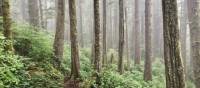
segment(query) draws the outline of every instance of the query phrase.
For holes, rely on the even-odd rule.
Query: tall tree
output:
[[[43,11],[44,13],[43,6],[43,1],[45,0],[39,0],[39,6],[40,18],[40,24],[41,28],[45,28],[44,21],[44,16]]]
[[[0,0],[0,16],[3,16],[3,11],[2,10],[3,4],[3,0]]]
[[[106,26],[107,22],[107,9],[106,11],[107,7],[107,2],[106,1],[108,0],[103,0],[103,54],[102,63],[104,67],[107,62],[107,35],[106,31],[107,33],[106,29],[107,25]]]
[[[100,7],[99,0],[94,0],[94,23],[95,21],[94,26],[95,28],[94,31],[95,36],[94,34],[95,39],[94,42],[95,40],[94,49],[95,54],[93,55],[95,55],[94,58],[95,58],[94,61],[94,66],[96,67],[94,67],[97,72],[100,72],[100,10],[99,12]]]
[[[180,24],[180,31],[181,37],[180,35],[181,41],[181,54],[183,59],[185,74],[187,71],[186,65],[187,67],[186,63],[187,65],[186,61],[187,62],[186,60],[187,54],[187,49],[186,51],[187,46],[186,43],[187,45],[186,39],[187,41],[187,10],[186,12],[187,4],[186,6],[187,2],[186,4],[187,0],[182,0],[181,5],[181,9]],[[187,77],[187,74],[186,75]]]
[[[199,0],[188,0],[188,7],[189,17],[190,35],[191,49],[191,53],[193,64],[193,68],[194,76],[195,84],[196,88],[199,88],[200,86],[200,68],[199,70],[200,66],[200,4]]]
[[[152,0],[145,0],[145,66],[144,75],[144,79],[145,81],[149,81],[152,80],[152,5],[151,7],[152,3]]]
[[[58,68],[60,68],[62,57],[63,59],[64,47],[64,36],[65,20],[65,0],[58,0],[57,3],[57,11],[56,26],[56,30],[54,42],[54,56],[55,54],[54,62],[54,66]]]
[[[79,27],[80,25],[79,30],[80,28],[79,35],[80,33],[79,42],[80,40],[79,44],[80,42],[80,47],[82,47],[83,49],[84,45],[84,41],[83,32],[84,34],[83,28],[84,30],[83,25],[83,5],[82,7],[84,0],[79,0],[79,15],[80,19],[79,17],[80,22],[78,23],[80,24]]]
[[[181,56],[179,40],[179,34],[178,19],[177,2],[177,0],[162,0],[163,16],[163,24],[164,32],[163,30],[164,40],[164,56],[165,64],[166,82],[166,88],[185,88],[185,83],[184,70]]]
[[[11,22],[10,7],[9,1],[11,0],[3,0],[3,6],[2,10],[3,14],[3,25],[4,33],[3,31],[5,38],[6,36],[6,40],[12,41],[12,37]],[[5,50],[6,51],[12,51],[10,52],[14,51],[12,42],[8,42],[10,43],[6,44],[5,48],[4,46]]]
[[[140,32],[140,28],[139,23],[140,25],[139,21],[140,23],[139,18],[139,1],[141,0],[135,0],[135,64],[138,64],[136,65],[140,64],[141,55],[140,44],[140,38],[139,40]]]
[[[22,17],[24,22],[28,22],[28,16],[29,18],[28,14],[28,10],[27,12],[28,8],[27,10],[28,5],[27,4],[27,0],[25,0],[21,1],[23,0],[19,1],[21,2],[21,4],[20,8]]]
[[[77,21],[76,14],[77,16],[76,11],[76,0],[70,0],[68,1],[69,3],[69,8],[70,24],[70,30],[71,46],[71,74],[69,79],[67,80],[65,80],[65,87],[63,88],[77,88],[81,87],[79,85],[79,80],[78,80],[80,77],[80,67],[79,52],[78,44],[77,31]]]
[[[119,49],[118,53],[119,53],[118,68],[118,72],[121,74],[123,73],[123,60],[124,46],[124,36],[125,38],[124,33],[124,2],[123,1],[125,0],[119,0]]]
[[[125,14],[124,18],[125,16],[124,21],[125,27],[126,35],[125,33],[126,37],[125,35],[126,39],[125,37],[125,42],[126,46],[125,44],[126,48],[126,52],[127,66],[127,70],[131,69],[130,68],[131,62],[130,63],[129,52],[129,36],[128,23],[128,8],[125,8]]]
[[[29,21],[30,25],[34,26],[35,27],[39,27],[40,23],[39,25],[39,1],[37,0],[28,0],[29,8]]]

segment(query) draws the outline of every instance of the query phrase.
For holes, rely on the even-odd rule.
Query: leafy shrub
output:
[[[80,65],[81,67],[80,72],[83,80],[84,80],[90,76],[91,76],[93,70],[92,69],[91,63],[90,60],[90,53],[89,53],[87,48],[85,49],[81,49],[80,52]],[[65,46],[65,50],[63,51],[65,51],[64,60],[63,60],[61,65],[62,67],[62,71],[66,73],[62,73],[65,74],[70,75],[71,69],[71,53],[70,48],[67,44],[67,46]]]
[[[153,80],[148,82],[145,82],[143,79],[143,73],[144,69],[143,68],[137,69],[140,67],[135,66],[131,71],[127,71],[122,75],[118,74],[117,70],[116,72],[117,67],[118,66],[114,64],[110,65],[103,69],[101,73],[100,72],[101,83],[100,88],[163,88],[165,85],[164,67],[160,62],[159,62],[155,62],[153,65]],[[86,79],[85,80],[82,85],[84,85],[83,88],[88,88],[92,85],[96,85],[95,83],[95,79],[91,77],[90,77]]]
[[[4,38],[0,32],[0,88],[12,88],[14,86],[18,85],[20,83],[21,79],[21,78],[19,74],[24,75],[21,72],[23,71],[24,67],[23,63],[20,60],[21,57],[20,57],[16,55],[14,55],[8,52],[3,52],[3,47],[6,43],[8,41],[4,40]]]
[[[44,31],[37,31],[37,32],[33,30],[33,28],[27,25],[22,25],[14,24],[13,28],[14,32],[14,38],[15,42],[14,44],[15,50],[16,50],[18,54],[25,56],[27,56],[31,58],[34,58],[34,60],[38,60],[38,61],[50,59],[53,55],[53,47],[52,49],[53,43],[53,36],[51,34]]]

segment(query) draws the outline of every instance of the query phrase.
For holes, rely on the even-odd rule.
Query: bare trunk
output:
[[[0,0],[0,16],[3,16],[3,0]]]
[[[94,28],[95,37],[94,35],[95,39],[94,42],[95,40],[94,48],[95,56],[94,63],[94,67],[97,73],[95,73],[96,77],[96,84],[99,85],[100,83],[99,73],[100,71],[100,54],[101,56],[100,51],[100,4],[99,0],[94,0],[94,24],[95,30]]]
[[[140,25],[139,21],[140,23],[139,18],[139,1],[141,0],[135,0],[135,56],[134,60],[135,58],[135,63],[136,65],[140,65],[141,54],[140,45],[140,38],[139,40],[140,34],[140,30],[139,23]]]
[[[35,27],[39,27],[40,23],[39,25],[39,10],[38,6],[39,8],[39,4],[38,0],[28,0],[29,8],[29,21],[30,25],[34,26]]]
[[[54,56],[55,54],[54,62],[54,66],[59,69],[61,65],[61,60],[63,59],[64,49],[64,32],[65,28],[64,30],[65,26],[65,0],[59,0],[57,3],[57,13],[56,26],[56,30],[54,42]]]
[[[70,23],[70,30],[71,46],[71,74],[70,79],[69,77],[66,81],[65,79],[65,87],[63,88],[80,88],[79,82],[80,74],[80,68],[79,53],[78,43],[77,34],[77,26],[76,11],[76,3],[75,5],[76,0],[69,0],[69,7]]]
[[[83,16],[82,12],[83,14],[82,10],[83,10],[82,4],[83,0],[79,0],[79,9],[80,13],[79,11],[80,17],[80,45],[83,49],[84,45],[83,29]]]
[[[163,15],[164,33],[163,31],[164,39],[164,56],[165,64],[166,82],[166,88],[185,88],[185,83],[184,70],[181,56],[179,38],[179,34],[178,19],[177,2],[177,0],[162,0],[163,10]]]
[[[200,32],[200,14],[199,16],[200,8],[200,4],[199,0],[190,0],[188,4],[189,19],[190,33],[191,41],[190,39],[191,43],[191,53],[193,64],[194,77],[195,83],[196,88],[199,88],[200,86],[200,34],[199,36]]]
[[[39,4],[40,16],[40,22],[41,28],[45,28],[44,21],[43,6],[42,0],[39,0]]]
[[[106,27],[107,22],[106,18],[107,18],[106,10],[107,12],[106,8],[107,10],[106,6],[107,8],[106,4],[107,6],[106,2],[107,3],[106,1],[108,0],[103,0],[103,56],[102,63],[104,67],[107,63],[107,36],[106,31],[107,33],[106,29],[107,25]]]
[[[125,11],[125,15],[124,22],[125,20],[124,25],[125,23],[126,36],[125,35],[126,39],[126,42],[125,40],[126,45],[126,49],[125,47],[126,50],[126,54],[127,64],[127,70],[131,69],[130,68],[131,62],[130,63],[129,52],[129,36],[128,23],[128,11],[127,13],[128,8],[126,8]]]
[[[187,22],[186,7],[186,0],[183,0],[181,6],[181,11],[180,26],[180,31],[181,37],[180,35],[181,41],[181,53],[183,60],[185,73],[187,76],[187,70],[186,65],[187,67],[186,63],[187,64],[186,58],[187,54],[186,48],[187,48],[186,42],[187,36]]]
[[[149,81],[152,80],[152,5],[151,7],[152,1],[150,0],[146,0],[145,3],[145,66],[144,75],[144,79],[145,81]]]
[[[123,72],[123,61],[124,47],[124,7],[123,3],[124,5],[123,1],[125,0],[119,0],[119,53],[118,51],[119,56],[118,67],[118,71],[121,75]]]

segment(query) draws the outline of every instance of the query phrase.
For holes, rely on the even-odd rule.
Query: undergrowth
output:
[[[16,54],[12,54],[8,52],[3,52],[3,47],[7,42],[3,36],[0,30],[0,88],[62,88],[63,84],[64,76],[70,74],[70,66],[71,61],[70,46],[65,44],[64,58],[61,65],[62,69],[60,71],[54,68],[52,64],[53,52],[52,45],[53,47],[53,39],[54,35],[45,31],[39,31],[37,32],[33,30],[33,28],[27,25],[18,24],[14,23],[12,28],[14,32],[14,46]],[[143,79],[143,75],[144,69],[143,63],[141,66],[137,66],[131,65],[131,71],[126,71],[122,76],[116,71],[117,67],[115,64],[117,64],[117,54],[116,50],[109,50],[108,54],[108,58],[112,58],[113,60],[109,59],[108,62],[113,64],[107,64],[102,70],[100,74],[101,85],[98,87],[103,88],[164,88],[165,84],[164,65],[160,61],[159,57],[153,64],[153,80],[146,83]],[[84,48],[80,50],[81,74],[81,80],[82,80],[81,84],[82,88],[90,88],[96,86],[95,81],[92,75],[93,73],[93,69],[90,62],[91,60],[91,48]],[[193,88],[192,82],[188,82],[188,88]]]

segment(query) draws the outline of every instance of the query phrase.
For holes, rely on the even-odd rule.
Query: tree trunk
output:
[[[164,33],[163,31],[164,39],[164,56],[165,64],[166,82],[166,88],[185,88],[185,83],[184,70],[181,56],[179,40],[179,34],[178,19],[177,2],[177,0],[162,0],[163,10],[163,15]]]
[[[140,25],[139,21],[140,23],[139,18],[139,1],[141,0],[135,0],[135,63],[136,65],[140,65],[141,54],[140,45],[140,38],[139,40],[140,34],[140,30],[139,23]]]
[[[38,0],[28,0],[29,8],[29,21],[30,25],[34,26],[35,27],[39,27],[40,23],[39,25],[39,4]]]
[[[188,7],[190,8],[188,8],[189,14],[189,21],[190,25],[189,23],[190,28],[191,48],[191,52],[193,64],[194,77],[195,83],[196,88],[199,88],[200,86],[200,34],[199,36],[200,32],[200,13],[199,15],[200,11],[200,4],[199,0],[192,0],[188,1],[189,3]]]
[[[99,8],[100,10],[99,5],[99,0],[94,0],[94,23],[95,21],[94,26],[95,26],[94,33],[95,33],[94,38],[95,36],[94,42],[95,42],[94,46],[95,58],[94,62],[95,68],[96,71],[97,69],[97,72],[100,72],[100,13]]]
[[[187,14],[186,7],[186,0],[182,0],[181,7],[181,11],[180,26],[180,31],[181,37],[180,35],[181,41],[181,54],[183,59],[184,69],[186,75],[187,77],[187,64],[186,66],[187,62],[187,58],[186,60],[187,53],[187,49],[186,51],[187,45],[186,46],[187,41],[186,43],[187,35],[187,17],[186,12]]]
[[[75,5],[76,1],[75,3],[76,0],[69,0],[69,7],[70,23],[70,29],[71,45],[71,74],[70,79],[69,77],[66,81],[65,79],[65,87],[63,88],[77,88],[81,87],[79,85],[79,80],[78,80],[80,77],[80,68],[79,53],[78,45],[77,32],[77,26],[76,11],[76,3]]]
[[[3,0],[0,0],[0,16],[3,16]]]
[[[58,0],[57,5],[57,11],[56,26],[56,30],[54,42],[54,56],[55,54],[54,62],[54,66],[59,69],[61,65],[61,60],[63,59],[64,47],[64,32],[65,28],[64,30],[65,26],[65,0]]]
[[[146,0],[145,3],[145,66],[144,75],[144,79],[145,81],[149,81],[152,80],[152,1],[150,0]]]
[[[45,28],[44,21],[43,6],[42,0],[39,0],[39,4],[40,16],[40,24],[41,28]]]
[[[107,3],[106,1],[108,0],[103,0],[103,56],[102,63],[104,67],[107,63],[107,36],[106,31],[107,33],[106,29],[107,25],[106,27],[107,22],[106,17],[107,19],[107,12],[106,14],[107,9],[106,11],[107,7],[106,4],[107,6],[106,2]]]
[[[127,66],[127,70],[131,69],[130,68],[131,62],[130,63],[129,52],[129,36],[128,23],[128,11],[127,13],[128,8],[125,8],[125,18],[124,19],[125,23],[124,21],[126,33],[125,36],[126,34],[125,38],[126,36],[126,42],[125,40],[126,46],[126,52]]]
[[[22,18],[24,22],[28,22],[28,16],[29,18],[27,8],[28,7],[27,2],[27,0],[23,0],[25,1],[21,1],[21,7],[20,5],[21,10],[20,8],[21,12]]]
[[[99,2],[100,4],[99,0],[94,0],[94,24],[95,30],[94,28],[95,37],[94,35],[95,39],[94,42],[95,40],[94,48],[95,56],[94,63],[94,67],[96,71],[95,76],[96,74],[96,84],[99,85],[100,83],[100,79],[98,74],[100,71],[100,6]]]
[[[119,55],[118,67],[118,71],[121,75],[123,72],[123,60],[124,46],[124,5],[123,1],[125,0],[119,0],[119,53],[118,51]]]
[[[79,11],[80,19],[80,34],[79,32],[80,36],[80,39],[79,37],[80,43],[80,45],[83,49],[84,45],[84,41],[83,32],[84,34],[83,29],[83,13],[82,15],[83,11],[82,12],[83,8],[82,6],[83,0],[79,0],[79,9],[80,13]]]
[[[3,0],[3,9],[2,7],[3,15],[3,25],[4,33],[3,31],[5,38],[6,36],[6,40],[11,41],[11,42],[8,43],[10,44],[6,44],[4,48],[6,50],[4,51],[9,51],[13,52],[14,50],[12,42],[12,35],[11,24],[11,19],[10,10],[10,6],[9,1],[11,0]]]

